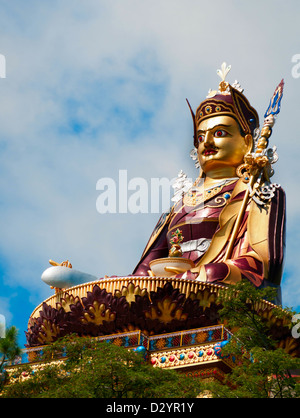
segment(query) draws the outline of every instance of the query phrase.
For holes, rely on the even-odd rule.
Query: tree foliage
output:
[[[206,386],[215,397],[246,398],[291,398],[300,396],[300,388],[299,381],[293,377],[292,372],[300,368],[300,358],[294,358],[282,349],[277,347],[277,342],[270,330],[270,326],[258,312],[257,307],[262,300],[273,301],[275,294],[275,290],[271,288],[257,289],[246,280],[221,292],[219,300],[224,307],[220,312],[221,318],[227,322],[227,327],[233,331],[233,335],[229,342],[222,350],[223,356],[230,355],[236,358],[236,366],[226,380],[226,384],[211,383]],[[274,308],[272,314],[278,318],[286,317],[291,319],[291,309]]]
[[[18,332],[15,326],[6,329],[5,337],[0,339],[0,390],[6,381],[7,377],[5,370],[5,363],[14,361],[16,357],[21,354],[21,349],[18,344],[17,340],[18,336]]]
[[[30,366],[17,370],[20,376],[26,371],[31,377],[6,386],[2,394],[3,397],[11,397],[84,398],[166,398],[195,397],[199,392],[199,382],[174,371],[155,368],[146,362],[141,354],[125,348],[103,342],[98,342],[94,339],[82,338],[72,335],[64,338],[47,347],[42,358],[47,362],[45,367],[33,373]],[[61,357],[65,355],[63,363],[55,363],[52,359]]]

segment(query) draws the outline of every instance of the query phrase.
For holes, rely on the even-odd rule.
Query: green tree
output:
[[[2,386],[6,381],[7,375],[5,371],[5,363],[14,361],[17,356],[20,356],[21,352],[21,349],[18,344],[17,340],[18,336],[18,332],[16,327],[12,326],[6,330],[5,337],[0,339],[0,391]]]
[[[25,371],[30,374],[30,378],[6,386],[2,393],[2,397],[12,397],[83,398],[152,398],[193,397],[197,396],[200,390],[200,382],[196,379],[191,379],[173,370],[164,370],[155,368],[145,361],[141,354],[125,348],[92,339],[69,336],[58,341],[46,348],[43,357],[47,364],[43,369],[32,373],[32,367],[28,366],[18,370],[19,375]],[[63,362],[56,364],[53,360],[65,356]]]
[[[300,359],[293,357],[277,346],[277,342],[272,334],[269,323],[258,313],[257,308],[263,299],[269,301],[274,300],[275,290],[271,288],[257,289],[248,282],[244,281],[221,292],[219,300],[223,307],[220,312],[221,318],[227,322],[227,327],[233,331],[233,336],[230,341],[222,350],[222,356],[230,355],[236,358],[236,366],[228,376],[225,385],[214,382],[206,385],[207,389],[211,392],[213,397],[250,398],[291,398],[300,396],[300,386],[296,379],[292,377],[291,370],[300,369]],[[283,309],[274,307],[272,314],[278,318],[287,318],[291,324],[292,313],[290,309]]]

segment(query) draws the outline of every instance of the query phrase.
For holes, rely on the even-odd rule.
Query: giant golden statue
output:
[[[280,291],[285,241],[285,194],[279,185],[271,183],[270,178],[274,172],[272,164],[277,161],[276,147],[268,148],[268,143],[276,117],[279,112],[283,90],[283,79],[276,89],[264,117],[263,128],[259,130],[259,118],[257,112],[250,104],[237,81],[231,85],[225,79],[231,67],[223,63],[217,73],[221,78],[218,91],[210,91],[206,99],[202,101],[194,114],[190,106],[194,129],[194,145],[193,156],[200,168],[199,176],[191,187],[181,195],[170,211],[161,216],[134,271],[132,276],[154,276],[181,277],[198,281],[225,285],[237,283],[243,278],[250,280],[255,286],[260,287],[271,285],[278,289],[277,304],[281,301]],[[43,272],[42,280],[56,288],[65,288],[98,279],[95,277],[66,267],[66,262],[58,267],[54,261],[49,262],[55,266]],[[180,248],[180,258],[169,257],[174,235],[180,230],[181,237]]]
[[[222,79],[219,86],[219,91],[210,91],[208,96],[199,106],[195,114],[191,110],[194,126],[194,145],[200,167],[200,174],[194,184],[171,209],[170,213],[162,215],[145,249],[141,259],[134,271],[134,275],[148,275],[152,260],[167,257],[169,251],[172,234],[180,228],[183,238],[181,243],[182,257],[190,259],[194,262],[195,267],[176,277],[184,277],[199,281],[228,285],[236,283],[244,277],[258,287],[270,285],[278,288],[278,302],[280,302],[280,288],[284,251],[285,229],[285,194],[278,184],[271,184],[270,178],[273,173],[272,164],[278,159],[274,148],[267,149],[268,139],[271,134],[276,115],[279,111],[283,85],[283,80],[276,90],[266,113],[263,128],[259,132],[259,118],[257,113],[243,94],[239,84],[231,85],[224,80],[230,68],[224,63],[218,73]]]

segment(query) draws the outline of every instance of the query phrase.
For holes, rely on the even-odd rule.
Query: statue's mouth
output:
[[[218,152],[218,149],[214,147],[210,147],[210,148],[205,149],[202,154],[205,156],[214,155]]]

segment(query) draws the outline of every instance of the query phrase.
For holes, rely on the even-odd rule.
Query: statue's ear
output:
[[[195,148],[198,148],[197,131],[196,126],[195,115],[192,109],[188,100],[187,98],[186,100],[188,105],[192,116],[193,122],[194,134],[193,139],[194,137],[194,144]]]
[[[253,142],[253,138],[251,134],[246,134],[245,137],[244,137],[247,148],[247,153],[250,153],[253,149],[254,144]]]

